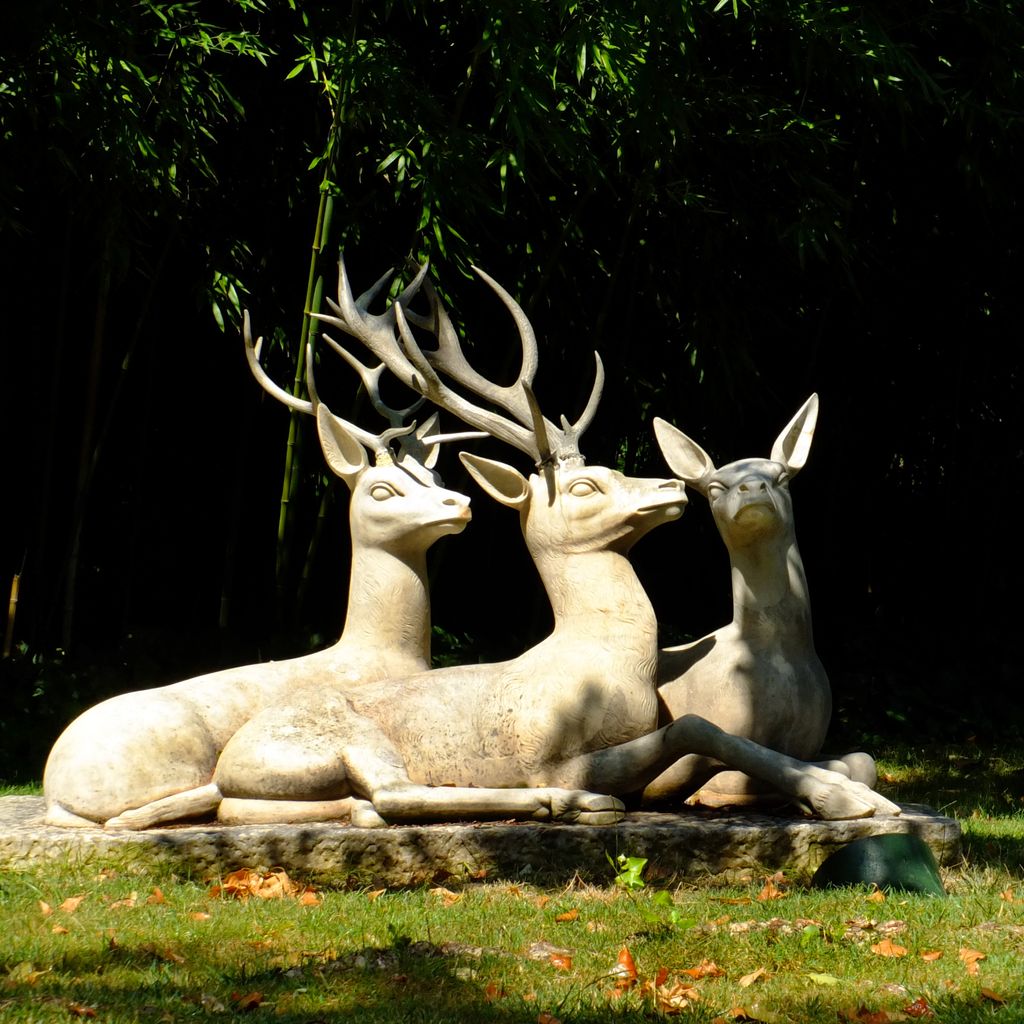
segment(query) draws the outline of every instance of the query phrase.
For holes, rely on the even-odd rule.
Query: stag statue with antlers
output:
[[[602,385],[601,362],[587,409],[576,422],[555,424],[541,413],[531,389],[537,366],[536,338],[521,308],[495,281],[478,272],[508,307],[519,329],[524,354],[519,381],[505,387],[486,380],[468,364],[447,315],[427,281],[430,314],[414,315],[395,303],[397,326],[371,315],[354,299],[342,263],[338,299],[323,322],[358,339],[402,381],[466,422],[526,453],[537,469],[529,478],[505,463],[462,454],[464,465],[488,494],[519,513],[522,531],[551,603],[555,622],[551,636],[510,662],[448,668],[330,694],[316,705],[267,710],[240,729],[225,748],[215,772],[222,821],[289,820],[297,804],[306,819],[350,814],[355,824],[499,816],[598,823],[617,821],[624,812],[623,796],[637,793],[682,757],[698,754],[754,775],[829,819],[898,812],[898,807],[843,774],[804,764],[724,731],[691,713],[658,729],[657,626],[652,606],[627,558],[631,547],[651,529],[681,516],[686,499],[680,481],[630,478],[608,468],[588,466],[578,445],[598,406]],[[424,353],[409,327],[428,327],[439,347]],[[465,389],[487,405],[462,395]]]
[[[371,369],[341,349],[341,353],[358,372],[375,408],[391,425],[378,435],[336,417],[317,397],[310,354],[307,349],[307,384],[312,400],[303,402],[275,384],[260,365],[260,341],[252,342],[247,313],[243,323],[247,357],[256,378],[272,396],[296,411],[315,416],[322,448],[330,468],[345,481],[351,492],[349,512],[352,554],[346,622],[339,641],[322,651],[289,660],[231,668],[162,687],[118,695],[87,710],[64,730],[50,753],[43,778],[49,824],[88,826],[99,823],[133,828],[213,811],[220,800],[213,778],[220,754],[233,735],[258,712],[341,686],[357,686],[373,680],[406,676],[429,667],[430,613],[425,551],[441,536],[460,533],[470,520],[469,498],[442,487],[434,468],[440,442],[482,436],[477,432],[437,435],[435,413],[419,426],[405,422],[422,402],[403,410],[390,409],[380,398],[381,366]]]

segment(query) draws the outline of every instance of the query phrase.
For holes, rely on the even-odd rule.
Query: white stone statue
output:
[[[701,717],[687,714],[658,730],[657,629],[653,609],[627,558],[631,546],[653,527],[680,516],[686,499],[678,480],[641,480],[584,463],[578,440],[595,413],[602,385],[601,363],[590,401],[580,420],[557,427],[542,415],[531,393],[537,346],[526,317],[507,293],[485,276],[517,320],[523,345],[523,369],[517,384],[501,388],[468,366],[448,319],[430,287],[431,314],[413,319],[437,335],[439,349],[424,354],[406,325],[404,310],[397,308],[402,344],[355,303],[342,266],[335,316],[320,318],[363,341],[394,374],[441,406],[528,454],[539,468],[529,479],[507,464],[463,454],[467,469],[490,495],[515,510],[554,611],[555,626],[549,638],[511,662],[454,667],[329,694],[327,699],[258,715],[231,738],[215,771],[220,819],[238,822],[330,818],[349,813],[356,824],[497,816],[602,823],[618,820],[624,808],[617,796],[639,792],[681,757],[697,754],[747,772],[830,819],[899,812],[895,805],[842,774],[802,763],[722,730]],[[441,373],[487,401],[489,409],[460,396],[441,378]]]
[[[468,365],[445,312],[427,282],[430,313],[408,318],[437,337],[438,349],[424,354],[410,330],[401,300],[382,316],[374,316],[352,294],[342,265],[335,316],[320,318],[362,341],[400,380],[465,421],[529,455],[538,471],[527,478],[511,465],[463,454],[468,471],[491,496],[515,510],[554,612],[552,635],[516,659],[496,664],[459,666],[379,681],[320,685],[268,702],[222,732],[222,746],[206,745],[210,775],[120,807],[108,817],[57,801],[73,814],[125,828],[140,828],[216,808],[222,822],[254,822],[329,819],[348,815],[355,824],[492,817],[608,823],[623,816],[622,797],[639,793],[683,757],[699,756],[744,772],[829,819],[899,812],[896,806],[845,775],[801,762],[725,731],[698,715],[686,714],[659,728],[657,625],[652,607],[627,557],[633,544],[657,525],[680,517],[687,499],[679,480],[630,478],[607,468],[586,466],[578,442],[596,412],[604,378],[599,358],[591,399],[577,422],[555,425],[543,416],[531,392],[537,365],[536,339],[523,312],[507,293],[483,274],[516,320],[524,349],[520,380],[505,388],[486,380]],[[70,792],[74,758],[67,757],[61,792]],[[169,703],[193,708],[192,693]],[[403,296],[421,286],[424,269]],[[459,393],[461,389],[484,400],[486,407]]]
[[[439,442],[477,434],[435,435],[436,415],[420,426],[398,424],[415,409],[391,410],[379,398],[381,367],[371,370],[346,355],[359,372],[375,407],[392,425],[378,436],[337,418],[317,398],[308,357],[307,378],[313,402],[302,402],[274,384],[259,365],[259,342],[253,344],[246,315],[244,330],[248,360],[258,380],[275,397],[299,411],[315,415],[323,452],[331,469],[345,481],[351,492],[349,515],[352,554],[347,615],[341,638],[328,649],[290,660],[230,668],[162,687],[122,694],[88,709],[64,730],[50,753],[43,778],[49,824],[88,826],[103,823],[140,827],[166,818],[163,802],[173,799],[176,819],[212,810],[211,784],[219,756],[231,737],[260,710],[336,687],[407,675],[429,667],[430,613],[425,551],[440,537],[461,532],[470,520],[469,498],[442,487],[433,470]]]
[[[812,395],[778,436],[768,458],[744,458],[717,469],[703,448],[665,420],[655,418],[655,432],[664,457],[676,476],[708,498],[714,520],[730,556],[734,619],[727,625],[694,642],[660,651],[658,674],[663,724],[691,712],[705,717],[725,731],[802,760],[818,757],[829,725],[832,703],[828,677],[814,647],[805,572],[796,541],[790,484],[808,457],[818,413],[818,397]],[[701,803],[744,803],[765,793],[765,786],[734,772],[723,772],[701,789],[702,784],[721,767],[693,755],[680,760],[647,787],[644,798],[651,802],[690,796],[699,788]],[[873,786],[875,779],[874,763],[867,754],[855,754],[826,765]]]

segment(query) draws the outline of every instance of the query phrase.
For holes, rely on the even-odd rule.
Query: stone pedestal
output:
[[[401,886],[448,878],[504,879],[557,884],[576,875],[596,882],[610,876],[606,854],[649,858],[649,871],[666,878],[729,881],[783,868],[794,877],[808,877],[828,855],[849,842],[872,835],[899,833],[918,835],[930,846],[939,864],[948,866],[960,859],[960,824],[920,806],[907,805],[902,816],[837,822],[811,820],[788,814],[732,813],[685,808],[678,813],[635,812],[615,826],[582,826],[501,822],[394,826],[381,829],[360,829],[341,822],[300,825],[227,826],[201,823],[131,832],[57,828],[44,824],[42,797],[0,797],[0,869],[15,870],[52,862],[161,864],[197,877],[211,877],[243,867],[258,869],[282,868],[292,875],[329,883]]]

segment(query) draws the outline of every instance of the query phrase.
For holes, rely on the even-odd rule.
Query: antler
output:
[[[604,382],[603,366],[597,353],[595,383],[585,411],[573,425],[563,415],[560,429],[542,415],[531,390],[538,364],[536,336],[523,310],[498,283],[477,267],[473,268],[502,300],[518,327],[523,354],[519,378],[514,385],[501,386],[483,377],[468,363],[447,313],[421,266],[414,280],[382,316],[368,314],[361,298],[354,300],[343,259],[339,263],[338,302],[327,299],[336,316],[317,314],[318,318],[357,338],[407,385],[466,422],[526,453],[540,466],[554,462],[583,462],[578,442],[596,412]],[[406,299],[422,286],[430,304],[429,317],[405,311]],[[507,414],[502,414],[469,401],[446,385],[438,371]],[[409,328],[409,323],[428,329],[437,338],[437,349],[424,353]],[[366,294],[376,296],[387,275]],[[396,323],[401,341],[394,335]]]
[[[422,406],[425,400],[422,396],[406,409],[395,409],[385,404],[380,395],[380,380],[385,367],[383,363],[373,368],[368,367],[341,346],[328,339],[331,345],[358,373],[373,407],[391,424],[390,428],[377,435],[339,417],[336,417],[355,438],[374,454],[377,463],[394,460],[389,445],[397,438],[401,439],[398,461],[413,460],[430,469],[436,460],[436,446],[442,442],[484,437],[479,431],[450,434],[435,434],[437,415],[431,416],[418,430],[415,421],[406,425],[405,419]],[[243,316],[243,335],[248,363],[253,374],[264,389],[276,399],[295,411],[314,416],[320,401],[314,377],[312,345],[306,345],[306,382],[310,400],[303,400],[278,385],[266,372],[260,361],[263,338],[252,339],[249,314],[246,310]],[[382,280],[373,287],[379,290]]]

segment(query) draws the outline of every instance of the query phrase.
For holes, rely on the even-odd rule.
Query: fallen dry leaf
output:
[[[199,921],[209,920],[213,916],[209,913],[204,911],[195,911],[190,914],[191,919]]]
[[[738,979],[738,984],[742,987],[746,988],[765,977],[767,973],[765,967],[761,967]]]
[[[561,1020],[553,1015],[546,1012],[541,1012],[537,1018],[537,1024],[562,1024]]]
[[[162,891],[159,887],[154,887],[153,891],[146,901],[147,905],[161,905],[166,903],[166,899]]]
[[[542,895],[535,898],[534,903],[539,909],[544,909],[550,901],[551,897],[547,895]]]
[[[308,889],[299,896],[298,901],[300,905],[307,906],[319,906],[322,902],[322,897],[314,891]]]
[[[110,904],[110,909],[123,908],[134,908],[138,897],[137,892],[132,892],[128,897],[115,901]]]
[[[231,1000],[237,1010],[241,1012],[248,1012],[254,1010],[263,1002],[264,998],[263,993],[256,991],[242,994],[236,993],[231,993]]]
[[[986,1000],[1002,1005],[1006,1003],[1006,999],[989,989],[983,987],[979,989],[979,994]]]
[[[1017,902],[1016,901],[1015,893],[1013,887],[1009,887],[1000,894],[1000,899],[1006,902],[1011,903]]]
[[[556,914],[555,921],[564,923],[576,921],[579,917],[579,910],[575,908],[557,915]]]
[[[775,900],[784,898],[788,893],[776,883],[780,880],[778,875],[774,877],[766,879],[763,887],[757,897],[758,901],[764,901]]]
[[[894,943],[891,939],[886,938],[870,947],[871,952],[878,956],[896,958],[907,956],[907,948]]]
[[[654,1002],[657,1009],[668,1015],[677,1014],[699,1000],[700,996],[698,989],[693,986],[680,982],[670,985],[662,986],[656,989]]]
[[[968,948],[961,948],[959,951],[959,957],[966,967],[968,975],[972,976],[976,976],[980,973],[980,969],[978,965],[979,961],[986,959],[986,954],[980,951]]]
[[[58,909],[68,913],[74,913],[85,899],[87,894],[81,894],[67,898],[60,904]]]
[[[373,902],[386,893],[387,890],[384,888],[370,891],[366,894],[368,901]]]
[[[63,926],[58,924],[54,924],[51,929],[52,933],[60,935],[69,934],[69,929]]]
[[[876,887],[875,890],[865,897],[866,901],[878,903],[886,902],[886,895],[883,890]]]
[[[919,997],[904,1008],[903,1012],[913,1019],[922,1019],[931,1018],[935,1016],[934,1012],[927,1001],[924,997]]]
[[[609,974],[616,979],[616,987],[623,990],[627,989],[635,985],[638,979],[638,974],[634,960],[628,947],[623,946],[618,955],[616,963]]]
[[[214,898],[224,896],[232,897],[244,900],[254,896],[261,899],[275,899],[295,895],[300,888],[291,880],[283,869],[276,869],[267,873],[261,873],[244,867],[228,874],[219,885],[214,885],[210,890],[210,896]]]
[[[934,962],[942,958],[944,954],[941,950],[922,951],[920,956],[923,961],[928,962]]]
[[[462,900],[462,894],[456,893],[442,886],[438,886],[430,890],[430,894],[435,896],[441,899],[445,907],[449,907]]]
[[[707,977],[724,977],[726,972],[719,967],[712,961],[705,959],[696,967],[682,970],[678,973],[684,974],[698,980]]]
[[[486,986],[484,992],[485,1002],[493,1002],[507,997],[507,992],[495,982],[489,982]]]
[[[98,1015],[95,1008],[86,1005],[72,1002],[67,1003],[67,1009],[70,1014],[75,1017],[88,1018],[94,1018]]]
[[[556,970],[569,971],[572,969],[572,956],[562,953],[551,953],[549,957],[549,961]]]
[[[40,900],[38,903],[42,916],[47,917],[53,914],[53,909],[46,901]]]

